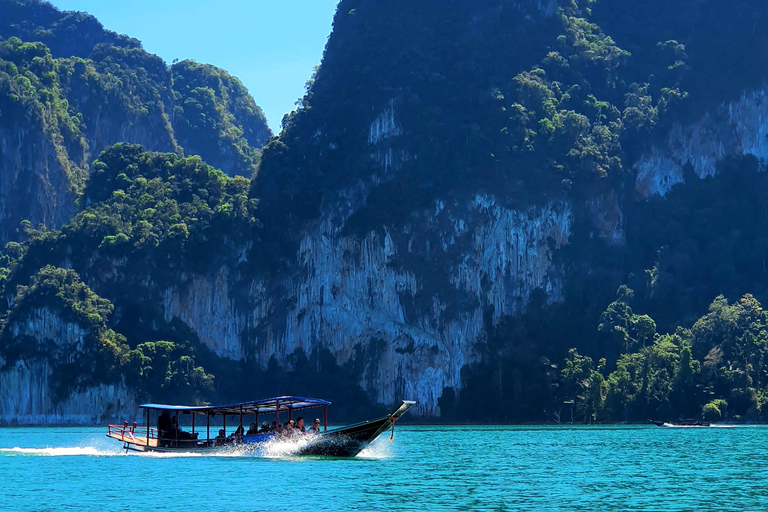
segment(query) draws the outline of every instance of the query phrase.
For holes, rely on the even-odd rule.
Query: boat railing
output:
[[[158,439],[158,434],[157,429],[144,426],[138,426],[136,422],[129,425],[127,421],[122,425],[118,425],[110,424],[108,427],[108,435],[111,437],[118,437],[127,441],[137,442],[136,438],[139,437],[145,441],[148,439]]]

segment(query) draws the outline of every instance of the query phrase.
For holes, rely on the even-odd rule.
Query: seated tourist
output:
[[[185,439],[183,440],[193,439],[197,437],[197,435],[194,435],[188,432],[183,431],[180,427],[178,423],[178,416],[174,415],[172,419],[174,428],[170,436],[179,439]]]
[[[269,422],[263,422],[263,423],[259,432],[261,434],[266,434],[270,432],[270,426]]]
[[[258,434],[258,429],[256,423],[251,423],[248,430],[245,435],[248,436],[253,436]]]
[[[301,416],[297,418],[295,426],[295,430],[297,434],[302,434],[306,433],[306,429],[304,426],[304,420]]]
[[[224,429],[220,429],[218,435],[215,439],[215,444],[218,446],[222,445],[227,444],[229,440],[227,438],[225,434],[225,430]]]
[[[157,428],[159,437],[163,438],[174,437],[170,435],[174,428],[173,421],[168,411],[163,411],[158,418]]]
[[[229,438],[233,441],[237,441],[241,440],[244,434],[244,428],[241,426],[239,426],[234,433],[230,434]]]
[[[294,426],[294,420],[290,420],[284,424],[281,434],[284,437],[292,437],[295,435]]]
[[[316,418],[313,423],[313,424],[310,428],[309,426],[308,432],[314,434],[318,434],[320,431],[320,419]]]

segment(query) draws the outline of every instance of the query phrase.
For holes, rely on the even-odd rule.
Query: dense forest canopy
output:
[[[169,66],[160,58],[145,51],[137,40],[105,30],[96,19],[85,13],[61,12],[48,3],[35,0],[1,0],[0,5],[0,138],[7,149],[0,156],[7,178],[14,177],[19,187],[27,189],[30,195],[45,196],[41,204],[19,202],[7,189],[11,182],[3,185],[4,204],[0,212],[0,241],[13,240],[20,221],[26,219],[55,228],[69,221],[92,161],[108,146],[122,142],[140,144],[149,150],[200,156],[229,175],[252,177],[256,172],[264,143],[272,135],[263,113],[238,79],[211,65],[185,61]],[[46,173],[42,184],[33,175]],[[34,154],[24,150],[31,146],[38,148]]]

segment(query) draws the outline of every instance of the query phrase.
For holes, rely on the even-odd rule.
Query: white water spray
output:
[[[23,448],[19,447],[9,448],[0,448],[0,453],[20,455],[51,456],[117,456],[124,455],[124,450],[106,450],[85,446],[83,447],[58,447],[36,448]]]

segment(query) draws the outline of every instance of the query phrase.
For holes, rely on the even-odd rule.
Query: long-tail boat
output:
[[[710,427],[712,423],[696,419],[684,419],[676,421],[666,422],[658,420],[648,420],[657,426],[662,427]]]
[[[341,457],[354,457],[386,431],[391,429],[394,436],[395,422],[417,402],[404,400],[399,407],[390,414],[373,420],[353,424],[345,427],[328,430],[328,406],[332,403],[321,399],[290,396],[282,396],[262,400],[219,406],[196,406],[151,404],[143,404],[138,407],[146,411],[146,426],[125,422],[121,425],[109,425],[107,437],[123,442],[126,450],[142,452],[206,452],[253,446],[278,440],[296,440],[296,448],[292,453],[299,455],[323,455]],[[323,429],[315,433],[297,433],[287,437],[285,431],[279,431],[281,414],[291,422],[294,418],[294,412],[312,408],[323,408]],[[245,433],[243,425],[253,419],[256,427],[265,416],[271,418],[278,431],[265,429],[257,433]],[[178,414],[191,415],[191,430],[187,431],[180,429],[178,421],[170,418],[171,412],[178,418]],[[152,412],[167,416],[165,422],[158,417],[158,428],[151,427]],[[235,432],[227,436],[227,417],[231,418],[229,424],[238,426]],[[221,417],[221,424],[212,425],[212,418]],[[202,421],[195,421],[201,417]]]

